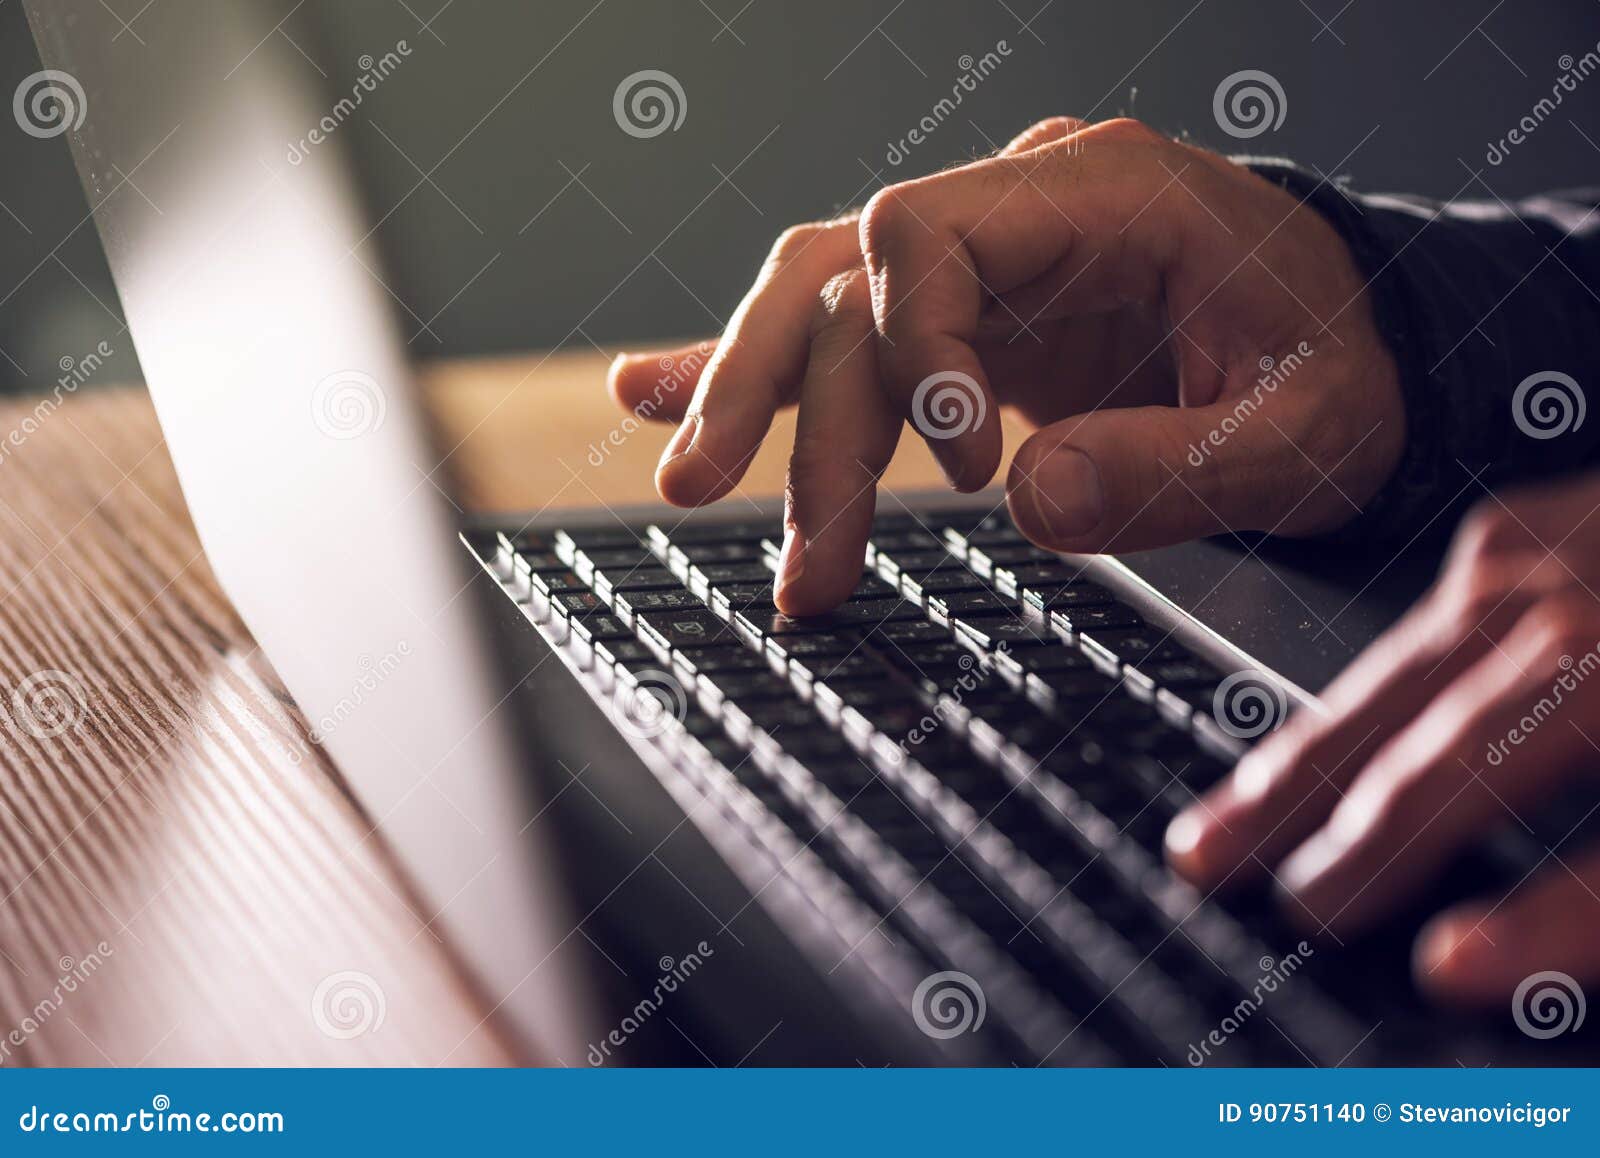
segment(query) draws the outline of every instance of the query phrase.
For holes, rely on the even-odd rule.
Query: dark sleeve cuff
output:
[[[1239,161],[1321,213],[1345,239],[1368,286],[1374,319],[1396,362],[1408,424],[1406,446],[1394,474],[1359,516],[1330,537],[1348,541],[1403,541],[1452,526],[1468,504],[1505,482],[1560,473],[1595,461],[1600,447],[1600,422],[1584,425],[1582,388],[1600,383],[1600,301],[1591,287],[1600,285],[1600,223],[1594,212],[1595,199],[1583,193],[1525,201],[1514,206],[1499,202],[1442,204],[1418,198],[1358,194],[1282,160],[1243,158]],[[1555,372],[1580,384],[1565,413],[1557,403],[1542,416],[1528,413],[1535,391],[1516,389],[1530,378]]]

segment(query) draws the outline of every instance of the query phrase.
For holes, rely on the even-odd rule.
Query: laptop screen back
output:
[[[311,724],[411,876],[431,922],[464,950],[494,1000],[505,998],[520,1025],[537,1025],[549,1056],[582,1053],[578,992],[558,951],[574,931],[543,859],[522,832],[535,807],[525,799],[514,732],[497,712],[498,688],[443,495],[448,486],[422,417],[365,218],[334,138],[299,147],[330,112],[284,22],[297,4],[227,0],[154,6],[140,20],[140,51],[118,42],[116,19],[96,0],[32,0],[26,5],[44,63],[78,106],[70,143],[173,460],[211,566]]]

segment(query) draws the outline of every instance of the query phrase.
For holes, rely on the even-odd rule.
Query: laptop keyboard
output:
[[[1364,1036],[1310,976],[1282,980],[1272,923],[1216,905],[1165,869],[1160,848],[1167,821],[1226,772],[1242,743],[1211,716],[1214,694],[1224,675],[1062,558],[1031,546],[1001,514],[947,512],[879,517],[854,595],[831,616],[795,620],[776,611],[772,582],[782,533],[777,521],[606,526],[468,537],[477,555],[545,634],[648,715],[650,735],[673,746],[685,768],[712,768],[741,793],[749,816],[778,821],[875,916],[868,933],[898,939],[931,968],[965,973],[982,987],[987,1038],[1014,1061],[1059,1064],[1194,1064],[1195,1055],[1232,1064],[1338,1064]]]

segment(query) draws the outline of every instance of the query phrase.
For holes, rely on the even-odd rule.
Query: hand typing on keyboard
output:
[[[1527,815],[1582,776],[1593,777],[1600,750],[1600,477],[1590,476],[1489,501],[1464,525],[1440,580],[1430,594],[1344,673],[1325,695],[1326,716],[1303,711],[1243,760],[1229,778],[1173,823],[1166,842],[1173,863],[1204,888],[1272,871],[1308,925],[1344,936],[1414,896],[1456,852],[1494,826],[1527,827]],[[1416,946],[1415,971],[1421,986],[1443,997],[1497,1004],[1535,971],[1560,970],[1587,984],[1600,978],[1600,853],[1573,833],[1586,818],[1579,809],[1538,842],[1554,849],[1508,900],[1495,896],[1447,910],[1423,929]]]
[[[826,611],[846,599],[861,572],[878,479],[895,451],[903,420],[926,439],[955,489],[974,492],[991,482],[1002,461],[998,405],[1010,405],[1038,429],[1013,455],[1007,486],[1014,521],[1034,542],[1064,551],[1134,550],[1232,528],[1305,535],[1341,525],[1393,472],[1406,433],[1394,365],[1372,321],[1362,279],[1342,239],[1318,213],[1246,168],[1123,119],[1095,125],[1057,117],[1034,126],[992,158],[880,190],[860,213],[784,231],[721,338],[685,349],[621,356],[612,368],[610,388],[623,407],[679,423],[656,479],[665,499],[685,507],[709,503],[733,489],[780,406],[799,406],[776,604],[792,614]],[[703,368],[663,395],[659,359]]]

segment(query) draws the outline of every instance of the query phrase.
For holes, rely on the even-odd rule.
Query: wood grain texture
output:
[[[381,844],[217,584],[204,559],[146,393],[120,387],[67,396],[57,408],[19,400],[0,405],[0,1064],[499,1064],[512,1060]],[[438,364],[426,370],[426,389],[467,507],[506,511],[652,501],[652,471],[669,429],[650,423],[636,429],[605,397],[603,356],[566,354]],[[741,490],[750,495],[780,494],[793,418],[783,415]],[[939,473],[919,441],[907,438],[887,481],[902,488],[939,486]]]
[[[0,462],[0,920],[0,1059],[7,1064],[493,1064],[507,1059],[444,949],[432,937],[363,818],[214,580],[203,558],[147,398],[141,390],[117,389],[77,395],[40,418],[28,402],[0,407],[0,440],[17,431]]]

